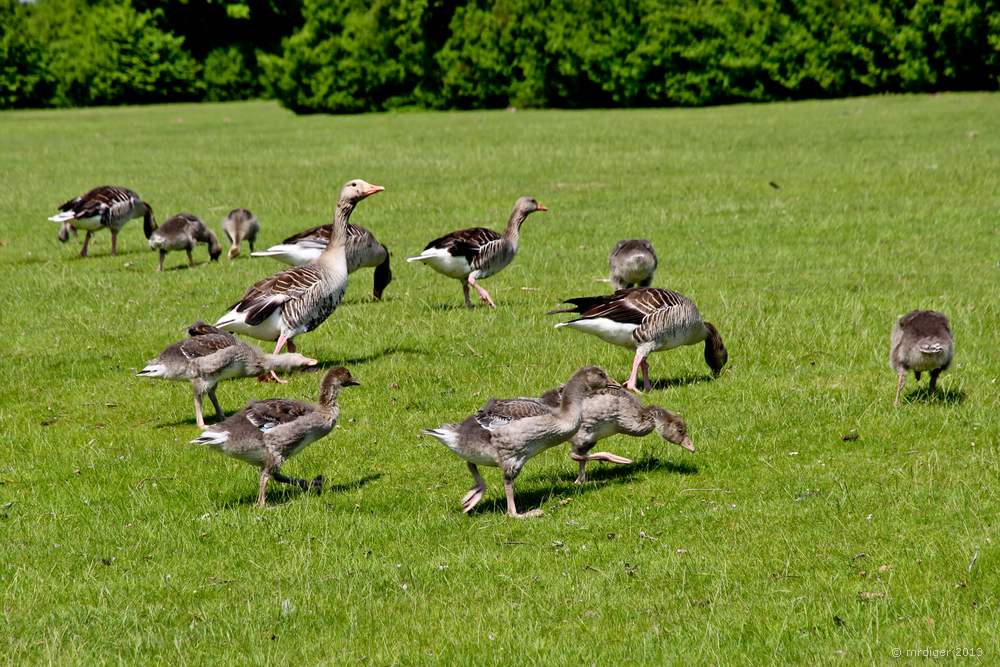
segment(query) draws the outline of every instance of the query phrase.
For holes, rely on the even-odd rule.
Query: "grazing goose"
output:
[[[304,491],[310,489],[321,492],[324,479],[319,475],[310,482],[302,479],[285,477],[279,469],[283,463],[313,442],[324,437],[335,427],[340,411],[337,401],[338,393],[342,388],[359,384],[346,368],[338,367],[330,370],[321,381],[318,404],[313,404],[285,399],[272,399],[250,402],[244,409],[202,433],[192,444],[207,445],[223,454],[244,461],[261,469],[257,506],[264,507],[266,503],[266,487],[270,477],[283,484],[297,485]]]
[[[342,188],[335,213],[331,241],[314,263],[291,268],[255,283],[216,323],[217,327],[251,336],[261,340],[277,340],[274,354],[278,354],[287,342],[290,350],[295,351],[293,340],[295,336],[313,330],[325,321],[339,305],[347,285],[346,240],[346,227],[349,217],[357,203],[369,196],[384,191],[382,187],[355,178]],[[275,381],[282,382],[275,373],[271,370],[271,376]]]
[[[241,253],[241,241],[246,240],[253,255],[254,245],[260,227],[259,222],[252,212],[244,208],[238,208],[230,211],[222,225],[223,230],[231,244],[228,254],[229,259],[233,259]]]
[[[632,460],[607,452],[589,453],[599,440],[618,434],[643,437],[655,430],[664,440],[678,445],[694,453],[695,447],[687,432],[687,427],[683,419],[675,413],[655,405],[643,406],[637,398],[619,386],[610,386],[592,394],[585,399],[583,405],[581,426],[571,439],[570,457],[579,463],[579,473],[574,483],[581,484],[586,480],[585,468],[588,461],[605,461],[620,464],[631,464]],[[545,404],[554,407],[560,404],[563,386],[545,393],[540,399]]]
[[[378,242],[368,229],[352,224],[348,224],[346,249],[348,273],[352,273],[360,267],[375,267],[373,297],[379,301],[385,288],[391,281],[390,255],[386,246]],[[328,245],[332,232],[333,224],[328,224],[311,228],[287,238],[281,244],[273,246],[264,251],[254,252],[252,256],[262,256],[271,257],[287,264],[298,266],[315,261]]]
[[[509,218],[506,229],[502,235],[490,229],[478,227],[456,231],[431,241],[420,255],[407,258],[408,262],[419,262],[427,264],[436,271],[446,276],[462,281],[465,305],[472,308],[468,287],[474,287],[484,302],[495,308],[495,304],[488,292],[477,283],[478,279],[490,276],[500,271],[512,261],[518,249],[520,227],[530,213],[549,210],[533,198],[524,196],[518,199]]]
[[[189,266],[194,266],[192,251],[197,243],[204,242],[208,247],[211,261],[217,261],[221,253],[221,247],[215,234],[207,228],[201,219],[191,213],[179,213],[169,219],[162,225],[152,232],[149,238],[149,245],[151,249],[159,251],[159,263],[156,272],[162,272],[164,262],[167,252],[177,250],[186,250]]]
[[[204,395],[208,394],[218,417],[223,419],[224,415],[215,394],[215,387],[220,381],[233,378],[258,376],[276,369],[288,371],[303,367],[315,366],[319,361],[295,353],[267,354],[255,347],[239,341],[234,335],[198,321],[188,329],[189,338],[170,345],[138,372],[138,376],[176,380],[190,380],[193,388],[196,421],[199,428],[205,428],[202,403]]]
[[[144,232],[147,240],[156,228],[156,224],[152,209],[148,204],[142,201],[136,193],[126,188],[115,186],[102,186],[93,189],[82,195],[66,202],[59,207],[60,213],[50,217],[51,221],[62,223],[58,236],[60,241],[67,242],[71,233],[75,235],[77,229],[86,230],[86,235],[80,254],[81,258],[87,256],[90,239],[93,233],[103,228],[108,228],[111,232],[111,256],[117,255],[117,235],[128,220],[142,215],[144,219]]]
[[[899,375],[894,405],[898,405],[900,394],[904,385],[907,371],[913,371],[918,382],[922,372],[929,371],[930,375],[929,389],[932,394],[936,391],[936,382],[938,375],[949,367],[954,353],[954,341],[947,317],[940,312],[929,310],[914,310],[899,318],[895,324],[891,334],[890,357],[890,366]]]
[[[716,378],[729,358],[722,339],[714,325],[703,320],[694,303],[686,297],[671,290],[656,288],[635,288],[617,291],[611,295],[568,299],[564,303],[574,304],[571,308],[551,310],[549,314],[571,312],[581,314],[577,319],[556,324],[556,328],[567,326],[596,336],[607,342],[635,350],[631,374],[625,385],[629,390],[636,391],[637,372],[641,367],[645,391],[651,389],[646,358],[651,352],[705,342],[705,359]]]
[[[611,273],[611,282],[614,290],[637,286],[647,287],[651,284],[657,264],[657,257],[650,241],[643,239],[633,239],[631,240],[620,240],[616,245],[609,256],[609,262]]]
[[[577,371],[565,385],[557,402],[551,406],[535,398],[491,399],[476,413],[459,424],[446,424],[434,429],[426,429],[423,433],[434,437],[466,461],[475,484],[462,500],[463,511],[469,513],[482,497],[487,486],[478,471],[478,464],[502,468],[508,515],[520,518],[539,516],[544,512],[539,509],[520,514],[516,508],[513,490],[513,482],[528,459],[545,450],[568,440],[580,427],[584,400],[592,393],[614,384],[602,369],[589,365]]]

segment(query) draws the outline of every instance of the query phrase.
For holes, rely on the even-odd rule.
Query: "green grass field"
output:
[[[724,664],[893,662],[894,650],[967,650],[998,662],[1000,459],[1000,225],[1000,95],[952,94],[687,110],[445,113],[296,117],[271,103],[0,113],[0,245],[3,363],[0,367],[2,660],[9,664]],[[186,443],[196,435],[189,385],[136,378],[134,373],[196,319],[217,319],[250,283],[283,267],[268,259],[209,262],[202,246],[193,269],[175,252],[160,275],[137,222],[128,223],[112,258],[107,231],[95,238],[89,259],[78,259],[80,239],[61,246],[47,217],[63,201],[101,183],[127,185],[151,202],[161,222],[178,211],[196,212],[216,229],[230,207],[247,206],[259,215],[265,247],[302,228],[328,221],[341,185],[354,176],[387,187],[360,205],[352,218],[392,248],[395,279],[381,304],[370,301],[371,270],[353,274],[346,301],[322,327],[297,339],[302,352],[349,368],[364,386],[344,392],[339,428],[285,466],[292,475],[324,474],[333,488],[318,498],[271,486],[267,510],[255,509],[256,470]],[[499,473],[485,468],[489,491],[473,516],[463,516],[458,501],[472,483],[463,462],[418,430],[465,417],[492,396],[536,395],[592,362],[625,379],[632,353],[554,325],[545,312],[564,298],[606,292],[607,253],[618,238],[651,237],[661,257],[655,284],[690,295],[723,335],[732,361],[719,381],[710,380],[699,345],[650,357],[656,388],[645,399],[681,412],[688,422],[697,453],[654,440],[616,437],[600,447],[637,459],[635,467],[591,466],[587,485],[574,486],[576,466],[560,446],[529,462],[516,484],[520,509],[543,508],[545,517],[523,522],[505,517]],[[464,310],[459,283],[402,260],[436,235],[468,225],[502,226],[516,197],[531,194],[552,209],[526,221],[519,256],[507,270],[484,282],[500,307]],[[958,350],[938,397],[929,397],[909,378],[901,407],[892,409],[895,378],[886,359],[894,317],[916,307],[940,309],[950,316]],[[294,374],[285,388],[245,380],[223,383],[217,392],[227,412],[266,395],[314,400],[319,374]]]

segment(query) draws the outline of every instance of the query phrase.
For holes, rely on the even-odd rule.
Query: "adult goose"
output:
[[[609,256],[610,280],[614,290],[637,286],[648,287],[652,282],[658,262],[655,251],[650,241],[645,239],[631,239],[629,240],[620,240],[613,249]]]
[[[489,293],[478,284],[477,280],[491,276],[506,267],[514,258],[518,250],[520,227],[532,212],[549,210],[534,198],[525,196],[517,199],[503,234],[490,229],[479,227],[456,231],[431,241],[420,255],[407,258],[407,262],[420,262],[428,265],[439,273],[461,281],[466,307],[472,307],[469,294],[470,286],[475,288],[484,302],[495,308],[495,304]]]
[[[274,370],[290,371],[298,368],[314,366],[319,362],[296,353],[267,354],[255,347],[240,341],[232,334],[198,321],[188,329],[189,338],[170,345],[138,372],[138,376],[191,382],[194,392],[195,420],[200,428],[205,428],[202,405],[204,396],[208,395],[215,409],[217,417],[223,418],[224,414],[215,394],[215,387],[220,381],[233,378],[259,376]]]
[[[556,324],[556,328],[569,327],[594,335],[607,342],[635,350],[631,373],[625,387],[635,392],[638,369],[642,370],[645,391],[651,389],[646,358],[652,352],[705,342],[704,355],[714,377],[718,376],[728,359],[727,351],[715,326],[703,320],[695,304],[688,298],[671,290],[656,288],[635,288],[616,291],[611,295],[577,298],[566,300],[573,307],[553,310],[548,313],[578,313],[580,318]]]
[[[59,213],[50,217],[51,221],[62,223],[58,236],[60,241],[65,242],[79,229],[84,229],[87,233],[79,256],[86,257],[88,253],[89,242],[94,232],[104,228],[111,230],[111,256],[117,255],[117,236],[127,221],[135,217],[144,216],[144,234],[148,240],[156,228],[156,224],[151,207],[134,192],[126,188],[117,186],[100,186],[62,204],[59,208]]]
[[[535,398],[491,399],[476,413],[458,424],[448,424],[421,432],[437,439],[466,462],[475,482],[473,487],[462,500],[463,512],[469,513],[485,494],[486,485],[478,470],[478,465],[499,467],[503,474],[508,515],[520,518],[539,516],[544,512],[538,509],[523,513],[517,511],[513,490],[513,482],[528,459],[545,450],[561,443],[572,437],[581,424],[583,403],[590,394],[614,384],[602,369],[590,365],[577,371],[566,383],[556,404],[550,405]]]
[[[390,254],[386,246],[380,243],[368,229],[348,223],[346,249],[348,274],[364,267],[375,267],[373,297],[377,300],[381,299],[384,289],[391,281]],[[299,266],[316,260],[329,243],[333,229],[332,223],[311,228],[287,238],[279,244],[262,251],[251,253],[255,256],[271,257],[287,264]]]
[[[339,305],[347,285],[346,240],[346,226],[350,215],[357,203],[369,196],[384,191],[383,187],[370,184],[360,179],[353,179],[343,186],[335,213],[332,235],[328,246],[313,263],[288,269],[256,283],[215,324],[218,328],[245,334],[261,340],[277,340],[274,354],[278,354],[287,342],[290,350],[295,351],[293,340],[297,335],[313,330],[325,321]],[[282,382],[273,371],[270,376],[276,381]]]
[[[913,371],[918,382],[922,372],[928,371],[930,375],[929,392],[935,393],[937,377],[950,366],[954,353],[954,340],[947,317],[940,312],[929,310],[914,310],[899,318],[895,324],[891,333],[890,356],[890,366],[898,375],[897,389],[893,405],[898,405],[899,399],[908,371]]]
[[[337,398],[341,388],[360,384],[345,367],[330,369],[321,382],[318,403],[314,404],[285,399],[273,399],[250,402],[244,409],[204,432],[190,443],[208,446],[221,453],[259,467],[260,475],[257,505],[264,508],[266,501],[266,486],[271,478],[281,483],[299,486],[303,490],[322,491],[323,477],[319,475],[311,481],[287,477],[279,470],[283,463],[313,442],[326,436],[335,426],[340,414]]]
[[[607,452],[589,453],[598,441],[617,434],[642,437],[654,431],[664,440],[694,453],[695,448],[687,430],[687,425],[679,415],[661,407],[653,405],[645,406],[633,395],[619,386],[609,386],[605,389],[596,391],[584,400],[581,425],[570,441],[571,445],[570,457],[579,463],[579,471],[575,483],[582,484],[586,479],[586,464],[590,461],[605,461],[618,464],[631,464],[632,460]],[[560,404],[563,386],[545,393],[540,399],[545,404],[554,407]]]
[[[230,211],[224,220],[222,226],[224,232],[231,245],[228,254],[229,260],[237,257],[241,251],[241,243],[245,240],[248,244],[253,255],[254,246],[260,227],[258,220],[250,210],[243,208],[238,208]]]
[[[149,245],[151,249],[159,251],[159,263],[156,271],[162,272],[165,257],[169,251],[186,250],[189,266],[194,266],[192,251],[197,243],[206,243],[211,261],[217,261],[221,253],[221,247],[215,234],[207,228],[201,219],[191,213],[180,213],[172,217],[152,232],[149,238]]]

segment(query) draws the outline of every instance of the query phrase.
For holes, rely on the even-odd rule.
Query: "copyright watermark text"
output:
[[[890,652],[893,658],[908,657],[941,658],[978,658],[984,656],[984,650],[980,648],[964,647],[935,647],[907,648],[893,647]]]

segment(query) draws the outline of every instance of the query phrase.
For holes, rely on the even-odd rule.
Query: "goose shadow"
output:
[[[700,375],[687,375],[676,377],[652,379],[651,384],[653,390],[669,389],[675,387],[687,386],[704,382],[710,382],[715,379],[709,374],[702,374]]]
[[[357,365],[361,365],[397,354],[410,354],[426,356],[427,352],[415,348],[402,346],[391,346],[381,350],[370,354],[353,357],[343,357],[321,361],[315,366],[309,368],[314,371],[326,370],[333,367]]]
[[[283,505],[304,495],[322,495],[328,493],[334,493],[338,494],[360,489],[370,483],[378,480],[382,477],[381,473],[367,474],[356,481],[336,484],[324,484],[321,494],[317,494],[311,490],[303,490],[293,485],[276,483],[273,479],[269,484],[266,493],[267,507]],[[232,509],[255,505],[257,501],[257,495],[254,491],[225,501],[219,507],[223,509]]]
[[[677,463],[652,457],[645,457],[630,465],[605,465],[598,468],[594,463],[588,464],[587,481],[581,485],[575,484],[575,461],[573,466],[574,472],[561,474],[556,482],[550,485],[537,483],[527,488],[523,485],[519,488],[515,480],[514,495],[518,510],[522,512],[539,507],[546,501],[563,497],[580,495],[601,489],[607,484],[620,484],[634,481],[637,472],[663,470],[684,475],[696,474],[698,470],[697,466],[687,463]],[[506,514],[506,498],[502,494],[480,502],[470,514],[491,513]],[[598,485],[591,482],[603,482]]]
[[[966,400],[967,394],[963,390],[937,388],[936,392],[931,392],[928,385],[924,385],[916,388],[904,395],[903,400],[907,403],[919,402],[936,403],[945,403],[951,405],[957,405],[961,404]]]

